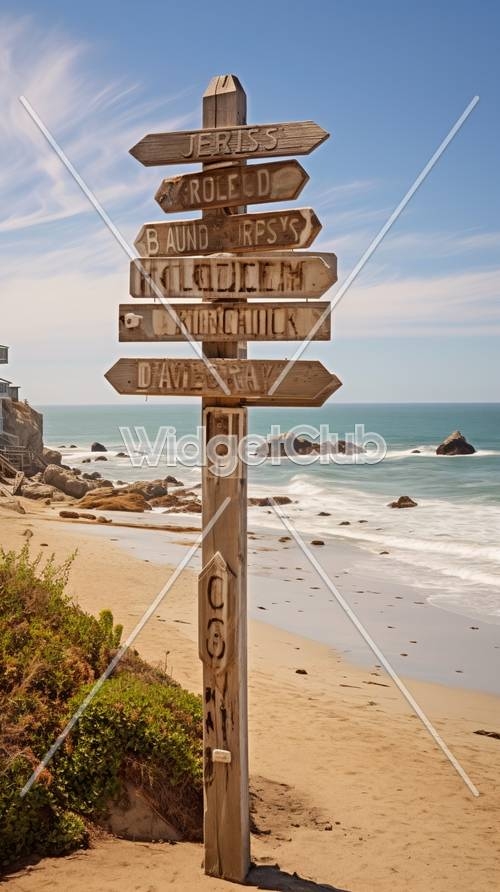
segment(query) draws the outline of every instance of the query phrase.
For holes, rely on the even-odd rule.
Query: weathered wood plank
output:
[[[309,154],[329,137],[328,133],[313,121],[303,121],[237,126],[219,123],[216,127],[192,131],[181,131],[166,133],[148,134],[129,150],[131,155],[146,166],[199,162],[233,161],[242,159]]]
[[[328,304],[315,301],[272,304],[259,302],[246,303],[225,301],[217,304],[203,303],[178,303],[170,305],[184,327],[194,340],[213,342],[239,341],[243,339],[251,341],[301,341],[308,337],[311,330],[326,311]],[[119,309],[119,342],[148,342],[183,341],[186,335],[172,313],[166,307],[156,304],[120,304]],[[314,335],[313,340],[329,340],[331,335],[330,316],[328,314]]]
[[[268,392],[287,364],[286,360],[215,359],[210,361],[230,391],[231,397],[247,404],[262,405],[321,405],[342,383],[318,361],[298,361],[290,369],[287,375],[273,394]],[[201,359],[135,358],[122,358],[104,376],[120,394],[128,394],[156,396],[180,396],[227,397],[208,367]]]
[[[164,179],[155,195],[155,199],[166,213],[225,207],[237,207],[243,205],[296,199],[309,179],[308,175],[298,161],[292,160],[245,166],[214,168],[190,174]]]
[[[275,252],[267,254],[246,254],[242,257],[222,255],[217,256],[172,258],[160,257],[150,258],[144,257],[130,263],[130,293],[132,297],[202,298],[206,300],[233,299],[237,297],[283,297],[310,298],[319,297],[337,281],[337,259],[334,253]]]
[[[310,246],[321,229],[321,224],[313,210],[309,208],[247,214],[219,215],[201,220],[182,220],[169,222],[147,223],[143,225],[134,243],[140,254],[147,257],[211,254],[218,252],[232,252],[241,253],[259,250],[275,251],[281,248],[305,248]]]
[[[202,567],[206,565],[218,550],[230,570],[228,631],[236,647],[236,658],[222,674],[203,662],[204,722],[204,791],[205,805],[204,828],[205,873],[243,883],[250,867],[250,830],[248,762],[247,661],[247,464],[240,461],[234,473],[226,477],[212,475],[207,464],[202,469],[202,521],[205,529],[218,510],[230,499],[217,523],[202,540]],[[246,124],[246,93],[235,76],[219,76],[212,79],[203,97],[203,127],[214,127]],[[206,448],[215,435],[231,434],[238,442],[247,435],[247,410],[241,407],[221,410],[214,408],[214,403],[227,404],[226,400],[204,400],[202,404]],[[205,356],[246,357],[246,342],[202,342]],[[230,753],[231,763],[220,764],[213,759],[214,751],[221,749]],[[224,211],[211,210],[211,214],[222,216]],[[247,208],[243,204],[238,210],[242,214]],[[244,166],[246,161],[236,162]]]

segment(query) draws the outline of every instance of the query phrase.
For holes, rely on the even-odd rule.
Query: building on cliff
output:
[[[16,401],[19,399],[19,386],[13,384],[10,380],[0,377],[0,400],[7,398]],[[9,357],[9,347],[4,345],[0,345],[0,364],[7,364]]]
[[[28,474],[34,473],[40,469],[40,459],[43,454],[43,416],[30,407],[26,402],[19,402],[19,387],[7,379],[0,377],[0,475],[13,469],[21,470]],[[0,344],[0,364],[7,364],[9,357],[9,348]]]

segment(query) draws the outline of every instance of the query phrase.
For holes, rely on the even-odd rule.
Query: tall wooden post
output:
[[[200,654],[203,664],[204,732],[204,826],[205,870],[207,874],[241,882],[246,878],[250,864],[250,843],[248,777],[247,661],[247,470],[245,462],[237,461],[234,471],[228,476],[213,475],[207,462],[203,470],[202,495],[204,529],[227,496],[231,501],[202,543],[203,569],[199,580]],[[235,76],[220,76],[212,79],[203,98],[203,128],[246,124],[246,94]],[[215,435],[230,436],[235,450],[247,431],[247,411],[236,398],[203,399],[203,416],[207,444]],[[202,347],[207,357],[242,358],[246,357],[246,344],[235,342],[205,342]],[[204,218],[213,220],[226,210],[204,212]],[[204,169],[216,166],[204,164]]]

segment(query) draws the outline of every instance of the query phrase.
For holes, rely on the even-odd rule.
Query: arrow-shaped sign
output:
[[[241,159],[308,154],[328,138],[329,134],[313,121],[304,121],[258,125],[232,126],[191,131],[149,134],[130,149],[130,154],[146,166],[198,162],[233,161]]]
[[[164,179],[155,195],[155,199],[165,212],[177,212],[224,207],[234,207],[267,202],[292,200],[298,197],[309,177],[297,160],[290,160],[244,166],[226,167]]]
[[[213,254],[219,252],[251,252],[257,250],[273,251],[282,248],[305,248],[311,244],[321,229],[321,224],[313,210],[308,208],[294,210],[248,214],[222,215],[196,220],[149,223],[143,225],[134,243],[140,254],[145,257]]]
[[[270,397],[269,390],[288,364],[286,360],[254,360],[212,359],[210,362],[235,399],[246,404],[265,406],[320,406],[342,385],[337,376],[327,371],[319,361],[299,361],[292,365],[286,375]],[[105,376],[119,394],[172,396],[227,397],[207,363],[200,359],[157,359],[125,358],[117,361]]]
[[[334,253],[275,252],[261,255],[247,254],[241,257],[221,255],[207,257],[155,258],[140,258],[130,263],[130,295],[135,298],[163,297],[170,298],[201,298],[207,300],[233,299],[239,297],[272,298],[280,297],[293,298],[308,298],[321,297],[337,280],[337,259]]]

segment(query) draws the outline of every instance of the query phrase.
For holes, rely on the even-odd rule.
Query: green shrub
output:
[[[127,652],[113,677],[104,682],[56,755],[23,799],[19,793],[41,758],[98,679],[119,646],[122,628],[114,623],[110,610],[103,610],[97,620],[74,605],[64,592],[71,561],[58,568],[52,558],[42,568],[40,558],[31,559],[27,546],[19,553],[0,551],[0,771],[0,866],[27,854],[61,854],[88,843],[87,822],[97,819],[111,799],[119,794],[125,778],[140,786],[145,796],[165,819],[175,825],[188,839],[200,838],[202,821],[202,787],[201,776],[202,720],[200,699],[183,690],[164,673],[145,664],[135,652]]]

